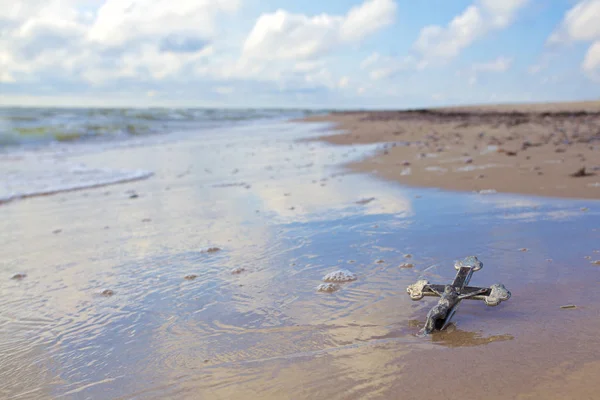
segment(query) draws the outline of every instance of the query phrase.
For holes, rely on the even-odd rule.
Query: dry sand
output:
[[[561,197],[599,199],[600,194],[600,102],[443,108],[426,110],[347,112],[308,118],[307,121],[332,121],[345,132],[319,138],[329,143],[345,145],[383,143],[382,150],[375,156],[350,165],[353,170],[374,172],[384,177],[410,185],[442,188],[449,190],[473,191],[492,190],[503,192]]]

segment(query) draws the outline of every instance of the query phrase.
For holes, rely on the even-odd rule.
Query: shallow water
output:
[[[536,386],[572,375],[597,360],[599,351],[600,268],[591,262],[600,258],[600,203],[496,194],[455,193],[401,187],[366,175],[348,175],[340,165],[375,148],[334,147],[295,139],[319,135],[327,126],[268,123],[207,131],[200,135],[182,134],[164,142],[65,155],[67,162],[93,169],[109,165],[114,169],[154,171],[153,177],[142,181],[15,201],[0,206],[0,398],[159,398],[421,398],[423,388],[443,399],[451,380],[474,376],[469,393],[493,398],[525,396]],[[434,299],[411,303],[404,288],[422,276],[436,283],[448,282],[454,277],[453,260],[476,254],[485,265],[472,279],[473,286],[503,282],[514,294],[509,301],[491,309],[480,302],[463,302],[450,330],[423,339],[416,336]],[[359,279],[342,284],[334,294],[316,291],[325,274],[340,269],[350,270]],[[9,279],[17,272],[28,274],[22,281]],[[578,305],[576,309],[560,309],[565,303]],[[105,288],[114,291],[112,296],[100,295]],[[408,261],[414,268],[399,268]]]

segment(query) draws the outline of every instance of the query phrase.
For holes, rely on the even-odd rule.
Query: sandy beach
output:
[[[600,202],[593,200],[598,176],[562,179],[581,199],[551,198],[506,194],[497,179],[459,192],[420,187],[435,183],[408,181],[409,187],[365,172],[376,169],[384,178],[391,165],[407,158],[415,172],[429,165],[462,166],[521,159],[554,143],[520,150],[523,139],[536,143],[542,135],[501,142],[514,144],[518,156],[470,154],[474,162],[439,163],[435,157],[418,160],[417,154],[434,152],[432,146],[389,147],[383,156],[380,140],[419,140],[410,130],[384,113],[360,114],[377,122],[359,121],[357,114],[318,118],[323,121],[336,120],[363,129],[343,134],[330,131],[331,124],[264,121],[230,127],[155,136],[129,144],[93,147],[74,144],[4,153],[0,157],[0,169],[9,173],[56,170],[65,178],[74,173],[79,180],[95,171],[150,171],[142,180],[15,199],[0,205],[0,397],[4,399],[189,399],[206,398],[217,399],[422,399],[424,395],[440,399],[463,398],[510,399],[594,399],[600,388],[597,374],[600,351],[600,291],[596,290],[600,275]],[[485,264],[470,283],[477,285],[506,284],[513,298],[494,308],[477,301],[463,303],[448,330],[423,338],[417,335],[434,300],[411,301],[404,289],[421,277],[436,283],[450,282],[454,275],[453,261],[476,254]],[[563,157],[566,175],[582,165],[572,153],[585,150],[586,168],[593,172],[596,142],[572,142],[565,153],[549,153]],[[332,294],[317,291],[325,275],[347,268],[358,279],[340,285]],[[444,159],[464,157],[436,127],[438,138],[450,149],[435,153]],[[463,140],[485,148],[490,142],[464,134]],[[532,157],[548,174],[554,164],[543,165],[541,155]],[[472,193],[476,188],[499,190],[494,194]],[[592,138],[589,127],[581,129],[581,138]],[[398,139],[390,130],[405,129]],[[491,169],[463,174],[490,174]],[[410,124],[423,125],[411,115]],[[482,127],[470,127],[476,136]]]
[[[332,121],[342,133],[320,138],[329,143],[346,145],[372,143],[381,143],[381,149],[374,156],[351,165],[351,170],[373,172],[385,178],[414,186],[422,186],[464,191],[492,191],[546,196],[600,199],[600,102],[461,107],[406,111],[347,112],[309,118],[308,121]]]

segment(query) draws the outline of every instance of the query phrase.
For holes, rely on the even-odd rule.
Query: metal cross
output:
[[[474,256],[470,256],[454,264],[457,271],[456,277],[451,285],[443,285],[431,284],[426,280],[420,280],[413,284],[407,287],[407,291],[412,300],[416,301],[420,300],[425,296],[441,297],[438,302],[427,314],[427,320],[425,326],[421,332],[426,335],[436,330],[443,330],[448,326],[460,303],[463,299],[484,300],[487,306],[495,306],[507,300],[511,297],[511,293],[505,288],[503,284],[494,284],[488,288],[484,288],[468,286],[470,280],[474,272],[479,270],[483,267],[483,263]]]

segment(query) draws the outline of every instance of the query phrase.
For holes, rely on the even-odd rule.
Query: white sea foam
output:
[[[494,189],[482,189],[484,190],[479,190],[477,193],[485,195],[490,194],[495,194],[498,192]]]
[[[325,282],[344,282],[353,281],[357,279],[356,275],[349,271],[344,269],[340,270],[338,270],[330,273],[325,276],[321,279]]]
[[[336,291],[340,289],[339,285],[332,283],[323,283],[325,284],[321,284],[317,287],[317,291],[320,292],[331,293]]]
[[[89,167],[82,164],[74,164],[67,162],[46,160],[39,162],[31,162],[31,160],[23,160],[18,162],[6,163],[0,163],[0,174],[3,178],[0,182],[0,204],[22,198],[46,195],[69,191],[91,188],[144,179],[152,176],[153,172],[142,170],[129,170]]]

